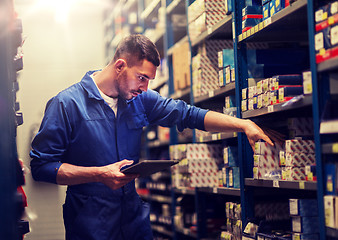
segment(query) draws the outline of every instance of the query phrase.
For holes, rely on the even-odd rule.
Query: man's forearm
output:
[[[229,131],[238,132],[244,132],[246,127],[247,127],[247,120],[241,119],[224,114],[212,111],[208,111],[206,115],[204,120],[205,130],[211,132],[225,132]]]
[[[56,180],[57,184],[64,185],[73,185],[86,183],[93,182],[98,182],[98,177],[100,174],[99,167],[84,167],[72,165],[67,163],[63,163],[60,167],[57,174]]]

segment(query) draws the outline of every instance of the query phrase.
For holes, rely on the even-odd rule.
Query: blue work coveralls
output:
[[[129,101],[119,99],[117,117],[109,106],[102,98],[93,80],[90,76],[94,71],[90,71],[77,83],[64,90],[50,100],[47,104],[44,117],[39,130],[32,143],[32,149],[30,153],[32,175],[35,180],[56,183],[56,177],[58,170],[62,163],[67,163],[79,166],[103,166],[127,159],[138,162],[140,153],[142,128],[150,124],[156,124],[167,127],[176,125],[179,130],[186,128],[195,128],[204,130],[204,118],[207,111],[187,104],[182,101],[163,98],[157,92],[150,90]],[[134,180],[120,189],[112,190],[102,183],[91,183],[68,186],[63,212],[67,240],[131,240],[152,239],[152,234],[149,217],[149,206],[141,200],[136,192]]]

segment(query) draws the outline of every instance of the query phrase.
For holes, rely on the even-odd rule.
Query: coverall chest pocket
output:
[[[139,115],[134,114],[134,115],[129,116],[126,122],[127,124],[128,131],[127,140],[128,151],[131,156],[137,156],[139,153],[140,146],[141,142],[141,138],[142,132],[144,127],[148,125],[148,122],[144,114],[137,114]]]

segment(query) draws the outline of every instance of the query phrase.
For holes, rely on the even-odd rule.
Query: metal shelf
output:
[[[173,237],[174,234],[170,231],[168,231],[165,227],[160,225],[156,225],[152,224],[152,230],[162,234],[166,235],[170,237]]]
[[[202,136],[196,139],[196,142],[208,142],[222,140],[228,139],[235,138],[238,136],[237,132],[225,132],[221,133],[211,133],[205,136]]]
[[[174,44],[180,44],[188,41],[188,36],[186,35],[177,42]],[[173,50],[175,45],[174,45],[168,49],[167,52],[168,56],[171,56],[173,54]]]
[[[231,82],[233,83],[228,84],[221,88],[210,91],[209,92],[207,95],[205,95],[194,98],[194,103],[196,104],[204,101],[209,100],[215,97],[222,96],[226,94],[231,93],[235,91],[235,82]]]
[[[152,13],[157,13],[157,11],[156,11],[160,6],[161,0],[153,0],[145,9],[141,14],[141,16],[140,14],[141,19],[145,19],[149,17]]]
[[[167,5],[166,12],[169,16],[169,14],[185,14],[186,10],[185,12],[185,1],[183,0],[173,0],[168,6]]]
[[[248,186],[261,187],[272,188],[291,189],[307,190],[316,191],[317,189],[317,184],[316,182],[306,181],[294,181],[274,180],[268,180],[258,179],[246,178],[245,181],[245,185]]]
[[[330,228],[331,227],[326,227],[326,234],[328,237],[337,238],[338,238],[338,229]]]
[[[334,143],[323,144],[322,147],[322,153],[327,154],[338,154],[338,142]]]
[[[174,189],[174,193],[178,194],[189,195],[195,195],[195,188],[174,188],[173,191]]]
[[[219,37],[223,39],[225,38],[228,39],[232,38],[232,19],[231,15],[227,15],[226,17],[214,25],[208,28],[207,31],[206,31],[199,35],[199,37],[195,40],[190,43],[192,44],[190,45],[195,46],[201,43],[202,41],[211,37]]]
[[[307,12],[307,0],[298,0],[279,12],[243,33],[238,36],[238,42],[244,41],[251,42],[272,41],[284,42],[287,41],[308,41]]]
[[[179,228],[175,228],[176,232],[177,232],[190,237],[192,238],[196,238],[197,239],[198,237],[196,233],[193,233],[189,230],[191,229],[183,228],[185,229],[181,228],[183,229]]]
[[[180,90],[182,89],[176,90],[176,92],[170,96],[170,97],[174,99],[187,98],[185,97],[189,96],[191,90],[190,87],[187,87],[187,88]]]
[[[242,117],[244,118],[248,118],[255,117],[268,114],[279,112],[296,109],[311,106],[312,104],[312,96],[307,96],[307,95],[292,104],[286,104],[287,102],[277,104],[266,107],[259,109],[251,110],[243,112],[242,113]]]
[[[197,188],[197,191],[208,193],[224,195],[236,196],[240,196],[240,189],[233,188],[219,187],[209,188],[211,187],[204,187],[200,188]]]
[[[333,70],[338,70],[338,57],[334,57],[336,58],[332,58],[318,64],[317,67],[317,71],[320,72],[328,71]]]

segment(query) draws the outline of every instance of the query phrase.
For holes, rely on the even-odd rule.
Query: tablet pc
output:
[[[128,174],[139,174],[141,178],[142,177],[145,177],[150,175],[168,168],[178,163],[180,161],[170,160],[143,160],[138,163],[125,167],[127,168],[121,169],[121,173]]]

